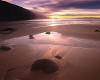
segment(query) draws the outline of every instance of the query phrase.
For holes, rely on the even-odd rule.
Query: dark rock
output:
[[[29,35],[29,39],[34,39],[33,35]]]
[[[62,57],[58,55],[56,56],[55,57],[55,58],[60,59],[62,59]]]
[[[36,70],[42,70],[44,73],[49,74],[53,73],[57,71],[58,71],[59,68],[57,64],[51,60],[47,59],[41,59],[36,61],[32,64],[32,66],[31,71]]]
[[[95,30],[95,32],[100,32],[100,30]]]
[[[16,30],[12,28],[3,28],[5,29],[0,29],[0,34],[10,34]]]
[[[46,32],[46,34],[50,34],[50,32]]]
[[[8,51],[12,49],[11,48],[7,46],[0,46],[0,50],[4,51]]]

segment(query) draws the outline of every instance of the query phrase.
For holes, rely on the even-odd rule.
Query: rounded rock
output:
[[[55,57],[55,58],[60,59],[62,59],[62,57],[58,55],[56,56]]]
[[[10,34],[16,30],[12,28],[3,28],[5,29],[0,29],[0,34]]]
[[[4,51],[8,51],[12,49],[11,48],[7,46],[0,46],[0,50]]]
[[[47,59],[42,59],[35,61],[32,65],[31,71],[36,70],[42,70],[44,73],[49,74],[53,73],[58,71],[59,68],[57,64],[51,60]]]
[[[46,34],[50,34],[50,32],[46,32]]]
[[[100,32],[100,30],[97,30],[96,28],[95,32]]]

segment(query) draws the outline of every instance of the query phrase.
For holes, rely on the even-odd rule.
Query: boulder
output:
[[[38,70],[40,70],[47,74],[50,74],[58,71],[59,69],[58,65],[53,61],[48,59],[41,59],[36,61],[32,64],[32,66],[31,71]]]

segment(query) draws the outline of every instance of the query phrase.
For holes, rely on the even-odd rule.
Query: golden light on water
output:
[[[56,26],[57,25],[56,22],[56,16],[51,16],[50,23],[49,27],[50,26]]]

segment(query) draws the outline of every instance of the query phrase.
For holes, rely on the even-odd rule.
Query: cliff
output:
[[[0,1],[0,21],[13,21],[26,20],[34,19],[39,18],[37,14],[30,11],[19,6],[3,1]]]

